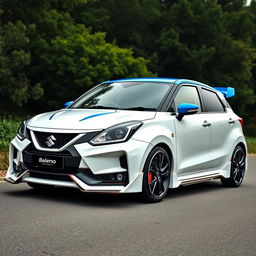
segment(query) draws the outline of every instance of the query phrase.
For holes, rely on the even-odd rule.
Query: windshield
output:
[[[154,111],[157,109],[170,87],[170,84],[166,83],[146,82],[115,82],[117,83],[106,84],[102,84],[96,87],[92,90],[85,94],[75,102],[71,106],[71,108],[102,108],[136,110],[145,110]]]

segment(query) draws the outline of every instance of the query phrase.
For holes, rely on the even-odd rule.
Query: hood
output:
[[[129,121],[141,121],[151,119],[155,117],[156,112],[138,111],[117,110],[97,109],[60,109],[62,110],[44,113],[36,116],[29,120],[28,124],[28,128],[35,128],[58,129],[64,129],[87,130],[99,130],[104,129],[117,124]]]

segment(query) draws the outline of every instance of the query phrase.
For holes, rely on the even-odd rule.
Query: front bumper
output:
[[[151,145],[145,142],[132,139],[124,143],[106,145],[102,146],[93,146],[88,143],[73,144],[63,152],[53,154],[63,157],[65,165],[63,169],[54,169],[48,168],[46,169],[33,166],[31,160],[34,154],[39,154],[47,156],[51,156],[52,152],[34,150],[34,145],[28,138],[21,141],[15,136],[10,145],[9,166],[5,180],[12,183],[28,182],[49,185],[78,188],[84,192],[124,193],[141,192],[143,175],[142,169],[146,158],[147,152],[151,149]],[[120,181],[115,180],[119,173],[124,178]]]

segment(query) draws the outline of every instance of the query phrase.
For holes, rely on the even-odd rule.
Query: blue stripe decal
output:
[[[57,113],[52,114],[49,119],[49,121],[50,119],[51,121],[54,116],[55,115],[59,112],[55,112]]]
[[[110,114],[116,113],[114,112],[106,112],[108,113],[103,113],[91,115],[84,118],[78,121],[82,121],[92,118],[99,116]]]

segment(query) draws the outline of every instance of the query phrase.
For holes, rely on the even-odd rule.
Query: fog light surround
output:
[[[123,174],[119,173],[119,175],[118,173],[116,177],[118,181],[122,181],[123,179]]]

